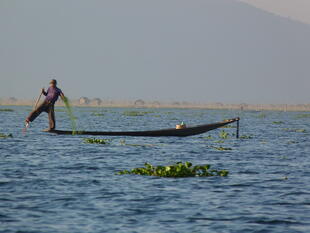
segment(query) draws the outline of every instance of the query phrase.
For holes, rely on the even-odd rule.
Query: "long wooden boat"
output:
[[[179,129],[171,128],[173,129],[167,129],[147,131],[108,131],[104,132],[96,131],[75,131],[77,132],[72,131],[56,130],[49,131],[47,132],[62,135],[90,135],[97,136],[101,135],[106,136],[132,136],[155,137],[184,137],[202,134],[211,130],[213,130],[235,122],[239,122],[240,118],[235,118],[233,119],[225,120],[221,122],[211,124],[207,124],[190,127]]]

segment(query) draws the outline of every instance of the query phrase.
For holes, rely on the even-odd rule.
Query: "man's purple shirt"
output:
[[[49,87],[46,93],[47,93],[46,98],[45,100],[50,102],[54,104],[55,104],[55,103],[58,99],[59,97],[62,93],[61,89],[60,89],[56,87]]]

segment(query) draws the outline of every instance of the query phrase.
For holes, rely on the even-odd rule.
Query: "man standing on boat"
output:
[[[28,126],[30,122],[34,121],[42,112],[44,112],[48,113],[49,123],[49,127],[46,131],[51,131],[55,129],[56,125],[55,117],[54,106],[59,97],[59,95],[64,102],[66,97],[65,97],[62,91],[57,86],[57,81],[53,78],[50,82],[50,86],[46,92],[44,88],[42,88],[42,90],[41,95],[45,95],[46,97],[43,103],[33,110],[25,121],[26,125],[26,127]]]

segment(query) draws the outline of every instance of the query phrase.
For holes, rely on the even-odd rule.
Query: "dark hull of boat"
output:
[[[240,120],[238,119],[240,118],[233,118],[235,119],[226,120],[221,122],[210,124],[200,125],[192,127],[188,127],[183,129],[168,129],[148,131],[139,131],[109,132],[87,131],[75,131],[77,132],[69,131],[57,130],[49,131],[49,133],[53,133],[61,135],[72,135],[74,134],[79,135],[108,136],[131,136],[154,137],[184,137],[202,134],[211,130],[213,130],[235,122]]]

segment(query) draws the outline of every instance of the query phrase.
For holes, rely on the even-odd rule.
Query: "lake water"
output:
[[[13,138],[0,139],[0,232],[60,232],[239,232],[310,232],[310,117],[304,113],[219,111],[213,110],[93,108],[74,108],[74,113],[77,119],[78,129],[97,130],[140,130],[157,129],[173,127],[182,121],[189,125],[217,122],[229,118],[240,116],[240,134],[252,138],[242,139],[229,138],[220,143],[219,130],[211,131],[205,134],[184,138],[162,138],[112,137],[109,145],[85,144],[82,136],[58,136],[40,131],[47,127],[47,114],[42,114],[31,126],[26,134],[22,134],[23,122],[31,107],[10,107],[14,112],[0,112],[0,133],[13,134]],[[164,178],[129,175],[119,176],[114,174],[120,170],[141,167],[147,162],[156,165],[169,165],[179,161],[189,161],[194,164],[209,164],[216,169],[227,169],[231,173],[226,177],[180,178]],[[70,129],[71,124],[63,108],[58,108],[56,115],[58,129]],[[144,116],[128,116],[123,112],[132,111],[147,111]],[[236,128],[223,129],[232,135]],[[225,151],[216,150],[218,146],[232,149]],[[103,140],[110,137],[95,137]]]

